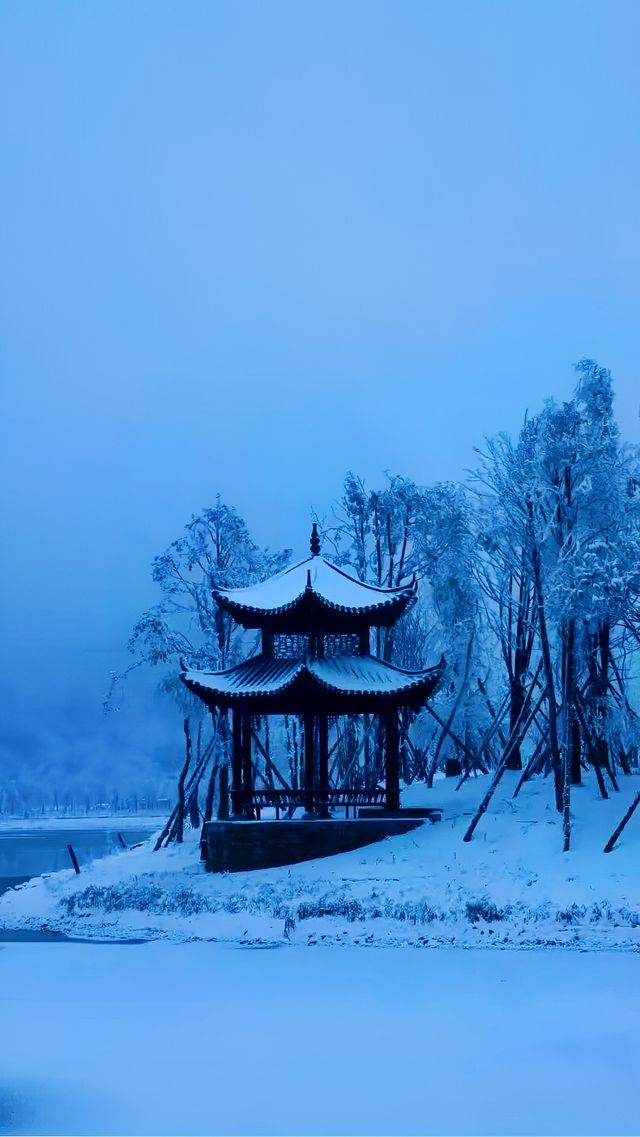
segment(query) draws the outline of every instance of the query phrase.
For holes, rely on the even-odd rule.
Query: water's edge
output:
[[[38,829],[0,829],[0,895],[44,874],[72,867],[67,847],[72,844],[81,865],[96,858],[117,851],[121,846],[118,839],[119,825],[110,821],[102,827],[94,825]],[[25,930],[0,926],[0,943],[104,943],[137,944],[148,941],[140,939],[108,941],[69,936],[46,930]],[[148,838],[158,827],[158,819],[132,827],[128,818],[128,825],[122,827],[122,837],[128,847]]]

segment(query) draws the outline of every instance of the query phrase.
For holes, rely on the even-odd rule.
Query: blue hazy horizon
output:
[[[518,429],[526,409],[537,411],[547,396],[567,398],[573,386],[572,363],[586,355],[613,369],[621,432],[638,438],[638,140],[640,7],[634,2],[438,3],[262,4],[45,2],[5,2],[0,13],[0,361],[3,393],[4,695],[53,722],[70,715],[70,703],[98,704],[111,668],[122,665],[130,623],[154,598],[148,563],[217,492],[241,510],[258,542],[305,548],[311,508],[327,512],[349,467],[378,484],[388,468],[423,483],[462,477],[484,435]]]

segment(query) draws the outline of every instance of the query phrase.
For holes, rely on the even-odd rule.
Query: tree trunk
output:
[[[597,630],[590,638],[590,649],[588,654],[589,680],[585,697],[590,714],[592,733],[592,746],[595,754],[594,763],[611,774],[608,702],[610,659],[610,627],[608,622],[600,623]],[[612,779],[615,787],[615,778]]]
[[[220,785],[218,811],[218,820],[229,820],[229,766],[225,765],[220,770]]]
[[[562,640],[563,660],[563,747],[562,751],[563,763],[563,851],[567,852],[570,848],[571,827],[570,804],[573,741],[574,701],[574,677],[575,623],[571,619],[565,628]]]
[[[602,799],[608,799],[608,795],[605,784],[600,763],[600,754],[593,740],[589,725],[585,716],[585,710],[579,690],[576,687],[575,694],[575,700],[574,704],[589,758],[593,765]]]
[[[192,748],[189,719],[185,718],[183,726],[186,744],[186,760],[181,772],[178,784],[178,811],[176,821],[176,836],[175,838],[178,843],[183,843],[185,810],[185,781],[191,760],[192,752]]]
[[[540,553],[533,530],[533,506],[529,501],[528,508],[531,524],[531,555],[535,593],[538,612],[538,623],[548,703],[549,741],[554,779],[555,803],[558,813],[563,812],[563,783],[557,721],[557,708],[549,639],[547,625]]]
[[[571,785],[580,785],[582,781],[581,744],[581,735],[579,723],[575,714],[572,714],[570,748],[570,758],[571,780]]]
[[[522,676],[514,677],[511,687],[510,714],[510,732],[511,734],[519,718],[525,697],[522,680]],[[521,749],[518,744],[513,749],[509,757],[507,765],[507,770],[518,771],[522,769],[522,762]]]
[[[218,771],[218,761],[213,764],[207,789],[203,819],[203,825],[212,820],[215,792],[216,779]]]
[[[200,812],[198,796],[198,786],[196,786],[193,792],[189,797],[188,804],[189,821],[192,829],[197,829],[200,825]]]
[[[513,794],[513,800],[517,797],[525,782],[534,776],[539,770],[546,758],[548,752],[547,741],[547,736],[542,734],[527,764],[523,770],[517,784]]]
[[[486,793],[463,838],[464,842],[469,842],[481,818],[486,811],[493,795],[502,778],[505,771],[511,747],[516,743],[521,744],[534,718],[538,711],[544,697],[544,690],[534,708],[527,716],[526,721],[517,723],[512,736],[509,740],[507,749]],[[521,713],[521,719],[527,714],[535,683],[535,680],[531,687]]]
[[[440,753],[444,742],[448,734],[454,737],[451,729],[465,692],[469,673],[473,643],[473,638],[471,637],[468,643],[466,653],[464,670],[459,690],[448,718],[443,728],[437,743],[434,755],[429,771],[427,781],[428,787],[432,788],[434,776],[437,768]]]

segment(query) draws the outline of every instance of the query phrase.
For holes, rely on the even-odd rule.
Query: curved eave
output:
[[[212,672],[185,671],[180,674],[181,682],[200,697],[216,697],[233,702],[255,698],[277,697],[287,692],[295,683],[304,670],[304,664],[300,661],[292,661],[288,667],[278,665],[272,661],[259,657],[255,660],[250,660],[224,671]],[[258,670],[262,663],[262,680]],[[285,665],[288,661],[279,661]]]
[[[322,674],[326,661],[322,659],[311,665],[310,673],[317,684],[333,694],[354,697],[365,695],[395,698],[402,695],[426,692],[425,697],[432,693],[439,682],[444,670],[442,662],[434,667],[416,672],[407,671],[373,657],[354,657],[365,666],[370,662],[383,673],[385,682],[376,686],[374,679],[368,686],[348,686],[342,683],[332,682],[330,678]],[[349,657],[334,657],[337,670],[343,667]],[[395,675],[398,684],[392,684]]]
[[[378,668],[378,682],[370,675],[359,683],[351,684],[339,672],[345,663],[338,664],[335,681],[331,681],[331,665],[324,661],[313,663],[277,661],[286,666],[274,666],[274,661],[258,658],[226,671],[209,673],[189,671],[181,673],[180,678],[187,688],[211,707],[245,707],[249,713],[253,710],[276,713],[303,713],[317,707],[327,713],[356,713],[386,705],[421,706],[435,691],[443,672],[442,663],[433,668],[418,672],[407,672],[371,657],[352,657],[361,666]]]
[[[392,623],[415,598],[417,583],[414,579],[409,583],[388,588],[361,581],[333,562],[318,555],[312,555],[263,582],[240,588],[230,589],[219,587],[212,589],[212,595],[218,605],[246,627],[274,626],[280,621],[288,621],[287,627],[290,631],[292,620],[307,620],[313,617],[328,619],[349,621],[354,624],[367,622],[371,625],[383,626]]]
[[[312,588],[306,589],[289,602],[274,608],[267,609],[245,604],[234,600],[227,594],[215,590],[212,594],[218,605],[244,627],[277,630],[278,626],[306,628],[310,622],[317,621],[320,628],[330,627],[329,635],[335,630],[348,631],[349,627],[372,626],[392,626],[408,608],[415,603],[416,593],[413,588],[407,587],[390,596],[369,605],[349,606],[330,601]],[[334,624],[330,617],[337,617],[339,621]]]

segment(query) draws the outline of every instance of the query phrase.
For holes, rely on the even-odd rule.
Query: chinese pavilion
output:
[[[297,803],[306,806],[306,817],[327,818],[337,788],[329,785],[329,720],[344,715],[376,714],[383,724],[385,791],[374,800],[389,813],[400,809],[398,711],[402,708],[420,708],[434,691],[442,674],[442,665],[414,672],[401,669],[371,654],[371,629],[392,627],[416,600],[416,583],[391,589],[365,584],[320,555],[320,541],[315,523],[311,535],[310,556],[262,583],[240,589],[216,589],[212,593],[219,606],[244,628],[261,631],[261,653],[229,669],[218,671],[184,670],[180,677],[184,684],[212,710],[232,711],[231,818],[253,820],[259,797],[254,788],[252,749],[252,719],[256,716],[288,714],[301,717],[304,737],[304,788]]]

